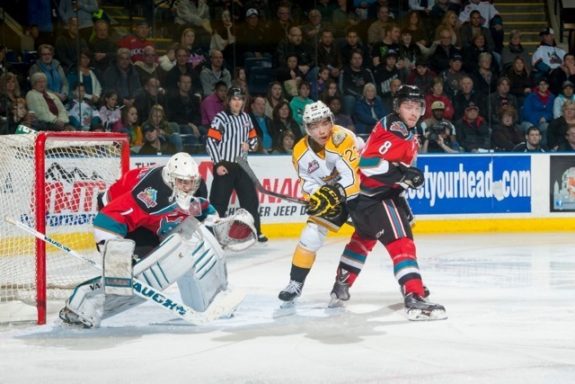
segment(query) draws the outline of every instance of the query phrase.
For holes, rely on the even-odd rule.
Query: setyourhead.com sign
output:
[[[424,186],[417,190],[409,190],[408,195],[414,214],[455,214],[478,213],[531,213],[531,157],[523,155],[513,156],[450,156],[431,156],[418,158],[417,167],[424,172],[425,180]]]

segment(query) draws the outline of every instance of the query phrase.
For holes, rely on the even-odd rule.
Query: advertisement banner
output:
[[[424,172],[426,180],[424,187],[418,190],[409,190],[408,197],[414,213],[421,215],[489,213],[531,213],[531,159],[530,155],[494,156],[484,156],[480,155],[468,156],[448,155],[450,156],[419,156],[418,167]],[[264,187],[275,192],[301,198],[301,188],[289,156],[261,156],[253,155],[248,158],[250,165]],[[278,223],[301,222],[306,219],[305,208],[300,204],[288,202],[259,193],[260,212],[263,223]],[[194,156],[199,165],[201,175],[209,187],[213,179],[211,162],[208,156]],[[165,163],[169,157],[133,157],[132,166],[146,166]],[[239,207],[237,199],[233,194],[231,201],[229,212]]]
[[[282,155],[272,156],[264,156],[252,155],[248,157],[248,161],[264,188],[279,193],[300,198],[302,197],[300,184],[291,162],[291,157]],[[259,210],[262,223],[295,223],[304,221],[307,217],[305,207],[301,204],[289,202],[258,192],[260,206]],[[208,156],[193,156],[199,167],[200,175],[205,181],[209,189],[213,181],[212,168],[212,162]],[[133,156],[131,160],[131,167],[144,167],[165,164],[169,158],[168,156],[159,157],[155,156]],[[239,202],[235,193],[233,193],[230,202],[227,213],[229,215],[239,208]]]
[[[527,155],[507,156],[484,156],[480,155],[464,156],[449,155],[447,156],[437,156],[419,157],[417,167],[423,171],[425,176],[425,185],[420,190],[409,190],[408,195],[413,212],[421,215],[432,214],[515,213],[531,213],[531,157]]]
[[[550,168],[549,172],[550,178],[549,182],[550,200],[550,212],[575,212],[575,156],[558,156],[552,155],[550,158]]]

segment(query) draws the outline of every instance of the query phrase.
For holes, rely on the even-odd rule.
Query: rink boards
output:
[[[422,189],[409,191],[409,200],[416,217],[415,233],[447,233],[549,231],[575,230],[575,156],[567,154],[472,154],[466,155],[419,155],[417,166],[424,171],[426,182]],[[260,213],[264,234],[273,237],[298,237],[307,217],[303,205],[280,200],[271,196],[260,194]],[[249,163],[265,188],[294,197],[302,197],[300,183],[295,173],[289,156],[249,155]],[[131,167],[139,167],[165,163],[169,156],[134,156],[131,160]],[[212,164],[208,156],[194,156],[200,167],[200,173],[210,187],[212,179]],[[234,194],[229,208],[231,212],[238,207],[238,201]],[[353,229],[347,225],[337,235],[349,235]]]

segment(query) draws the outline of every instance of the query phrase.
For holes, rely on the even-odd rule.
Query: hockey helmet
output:
[[[199,169],[197,164],[190,155],[184,152],[180,152],[172,156],[165,165],[162,171],[163,180],[173,191],[171,198],[172,202],[174,198],[179,207],[187,211],[190,207],[191,200],[200,185],[201,179],[199,173]],[[188,180],[192,181],[192,188],[188,191],[179,190],[176,186],[176,179]]]
[[[234,97],[238,97],[244,99],[245,99],[246,95],[245,91],[240,87],[235,86],[228,89],[227,95],[228,101],[232,99]]]
[[[305,106],[304,111],[302,117],[303,124],[306,131],[309,135],[309,127],[310,125],[321,121],[327,118],[333,125],[333,114],[331,110],[321,101],[316,101]]]
[[[395,95],[393,104],[394,110],[397,112],[401,104],[405,101],[412,101],[419,102],[421,106],[421,115],[423,116],[425,113],[425,99],[423,94],[420,89],[415,86],[409,85],[402,85],[398,90]]]

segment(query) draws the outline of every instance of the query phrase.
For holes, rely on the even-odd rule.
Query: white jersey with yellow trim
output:
[[[334,125],[331,136],[322,151],[316,152],[310,146],[307,135],[294,146],[292,161],[300,179],[305,199],[324,184],[333,184],[338,183],[344,187],[348,201],[359,194],[359,177],[357,173],[359,162],[359,150],[361,143],[352,131],[338,125]]]

